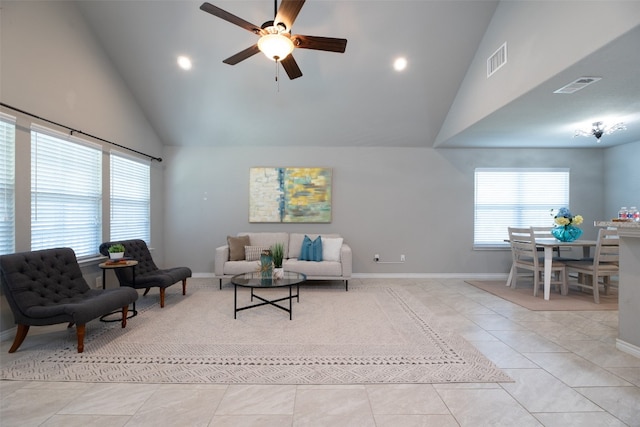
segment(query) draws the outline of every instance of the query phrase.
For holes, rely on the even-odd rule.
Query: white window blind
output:
[[[569,169],[533,169],[479,168],[475,170],[474,246],[496,246],[507,245],[503,240],[508,239],[507,227],[512,226],[552,226],[554,221],[550,210],[569,206],[569,186],[570,176]]]
[[[148,162],[132,159],[112,151],[110,159],[110,189],[111,193],[110,204],[110,240],[141,239],[150,245],[150,167]]]
[[[32,250],[60,247],[71,247],[78,257],[97,255],[102,236],[101,225],[101,148],[84,141],[41,128],[33,127],[31,134],[31,242]]]
[[[8,254],[15,252],[15,118],[0,113],[0,254]]]

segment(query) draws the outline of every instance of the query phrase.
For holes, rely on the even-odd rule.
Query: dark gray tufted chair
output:
[[[18,253],[0,256],[0,265],[2,286],[18,327],[15,339],[9,353],[13,353],[20,347],[32,325],[39,326],[56,324],[69,322],[69,327],[76,325],[78,353],[82,353],[84,346],[85,324],[89,321],[117,310],[122,310],[122,328],[126,326],[128,305],[137,300],[138,294],[133,288],[121,288],[105,290],[91,289],[83,277],[74,252],[71,248],[57,248],[44,250]]]
[[[103,255],[108,256],[108,250],[110,246],[118,243],[122,244],[125,248],[124,256],[129,259],[137,260],[138,264],[135,268],[135,282],[133,269],[128,268],[116,269],[114,271],[119,281],[121,286],[129,286],[139,289],[145,289],[144,296],[148,293],[151,287],[158,287],[160,294],[160,306],[164,308],[165,296],[165,289],[170,286],[178,282],[182,281],[182,294],[186,295],[186,279],[192,276],[192,271],[187,267],[177,267],[165,269],[160,269],[155,265],[148,248],[146,244],[143,240],[136,239],[130,240],[107,242],[101,244],[99,250]]]

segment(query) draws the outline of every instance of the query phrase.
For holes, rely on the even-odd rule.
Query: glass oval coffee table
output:
[[[234,286],[234,319],[236,319],[237,312],[248,309],[267,305],[271,305],[276,307],[289,313],[290,321],[292,318],[292,301],[294,297],[299,303],[299,285],[306,280],[306,275],[301,273],[285,271],[283,277],[278,279],[271,277],[263,277],[261,272],[253,272],[236,275],[231,278],[231,282]],[[267,299],[255,294],[255,289],[281,288],[289,287],[289,295],[287,296],[271,300]],[[263,302],[241,307],[237,307],[237,291],[238,287],[251,288],[251,302],[255,298]],[[276,303],[289,300],[289,308]],[[292,290],[295,285],[296,292],[294,295]]]

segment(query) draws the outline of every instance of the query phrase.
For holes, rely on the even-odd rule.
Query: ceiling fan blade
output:
[[[257,44],[254,45],[224,60],[222,62],[230,65],[234,65],[254,55],[260,51]]]
[[[305,0],[282,0],[274,21],[275,24],[282,22],[286,27],[287,31],[291,31],[292,26],[297,16],[305,2]]]
[[[289,78],[292,80],[302,76],[303,75],[297,63],[291,54],[284,58],[284,60],[280,61],[281,64],[285,70]]]
[[[200,9],[211,14],[247,30],[255,34],[259,34],[261,32],[261,28],[220,8],[209,3],[205,1],[200,7]]]
[[[312,49],[333,52],[344,53],[346,48],[347,43],[346,39],[313,36],[301,35],[295,35],[291,37],[295,47],[297,48]]]

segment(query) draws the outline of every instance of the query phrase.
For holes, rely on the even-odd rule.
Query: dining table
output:
[[[544,289],[544,300],[550,300],[551,275],[552,271],[553,251],[558,247],[563,248],[582,247],[583,251],[583,257],[586,258],[590,257],[591,247],[596,247],[597,241],[595,240],[579,239],[569,242],[560,241],[554,238],[536,238],[535,243],[537,248],[542,248],[544,252],[544,271],[543,275]],[[513,274],[516,274],[514,266],[512,267],[507,280],[507,286],[511,286]]]

